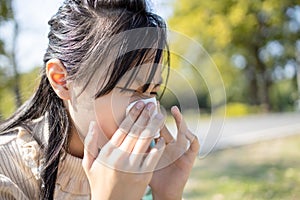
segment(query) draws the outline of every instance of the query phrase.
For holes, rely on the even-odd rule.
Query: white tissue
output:
[[[127,115],[132,107],[138,102],[140,102],[140,101],[145,103],[146,104],[151,102],[154,103],[155,107],[155,111],[154,109],[152,116],[150,120],[152,120],[152,119],[158,112],[158,110],[157,101],[155,97],[151,97],[153,98],[144,99],[140,99],[129,104],[127,108],[126,109],[126,115]],[[159,138],[160,136],[159,130],[155,135],[154,139],[155,138]]]

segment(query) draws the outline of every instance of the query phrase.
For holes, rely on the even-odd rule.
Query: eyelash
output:
[[[153,95],[158,96],[158,93],[156,92],[150,92],[150,95]],[[136,90],[134,90],[134,92],[140,93],[142,93]]]
[[[158,96],[158,93],[156,92],[150,92],[151,96],[152,95]]]

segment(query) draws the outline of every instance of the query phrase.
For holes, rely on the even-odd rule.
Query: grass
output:
[[[290,136],[292,137],[263,142],[247,146],[215,152],[203,159],[197,159],[190,177],[185,189],[184,199],[189,200],[209,199],[210,200],[264,200],[269,199],[280,200],[285,199],[292,200],[300,199],[300,136]]]

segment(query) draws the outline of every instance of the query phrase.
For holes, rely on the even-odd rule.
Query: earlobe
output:
[[[67,73],[66,69],[59,59],[50,59],[46,64],[46,69],[47,77],[52,87],[55,92],[61,99],[65,100],[69,100],[70,98],[70,93],[66,83]]]

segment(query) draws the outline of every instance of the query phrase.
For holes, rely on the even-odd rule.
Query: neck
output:
[[[84,152],[84,147],[83,140],[80,138],[76,129],[72,127],[71,132],[69,144],[67,151],[69,153],[74,156],[79,158],[83,158]]]

